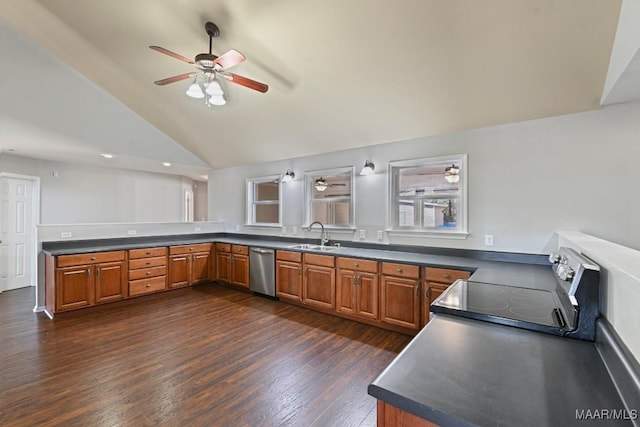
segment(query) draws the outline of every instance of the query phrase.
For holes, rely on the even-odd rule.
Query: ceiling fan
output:
[[[197,67],[199,71],[186,73],[155,81],[156,85],[165,85],[194,77],[194,82],[188,90],[187,95],[197,98],[204,98],[206,94],[210,95],[206,104],[222,105],[225,103],[221,87],[216,81],[216,77],[220,76],[230,82],[264,93],[268,91],[268,85],[227,71],[245,60],[245,56],[236,50],[232,49],[218,57],[212,53],[212,39],[221,35],[218,26],[211,22],[207,22],[204,27],[209,37],[209,52],[199,54],[192,60],[159,46],[148,46],[151,49]]]

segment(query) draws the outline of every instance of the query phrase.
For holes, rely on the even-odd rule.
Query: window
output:
[[[390,196],[390,230],[413,232],[431,233],[444,235],[455,234],[467,236],[466,207],[466,155],[456,155],[456,156],[389,162]]]
[[[331,228],[354,228],[354,208],[353,204],[354,172],[353,166],[342,168],[305,172],[306,196],[307,200],[306,207],[306,221],[307,225],[315,221],[319,221],[324,225]]]
[[[281,195],[281,184],[279,175],[270,176],[250,179],[247,180],[247,225],[280,226],[282,216],[280,207]]]

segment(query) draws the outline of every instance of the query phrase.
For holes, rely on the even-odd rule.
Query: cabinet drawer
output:
[[[133,260],[129,260],[129,270],[141,269],[150,267],[167,266],[167,261],[166,257],[154,257],[152,258],[148,258]]]
[[[149,248],[135,249],[129,250],[129,258],[130,260],[134,259],[138,259],[151,257],[155,257],[166,256],[167,252],[167,247],[156,247],[154,248]]]
[[[301,262],[302,260],[302,253],[298,252],[294,252],[278,250],[276,254],[276,258],[279,260],[294,262]]]
[[[304,263],[307,264],[322,266],[331,267],[335,267],[335,257],[333,256],[304,253],[303,255]]]
[[[155,278],[147,279],[135,280],[129,282],[129,295],[132,296],[158,291],[166,289],[166,276],[160,276]]]
[[[161,266],[157,267],[154,267],[142,269],[130,270],[129,273],[129,280],[136,280],[140,279],[149,278],[166,275],[167,270],[167,266]]]
[[[424,270],[424,280],[450,284],[459,279],[468,279],[471,273],[466,271],[458,270],[437,268],[425,267]]]
[[[419,278],[419,266],[395,263],[383,262],[382,265],[382,274],[390,276],[410,278],[416,279]]]
[[[210,252],[212,244],[210,243],[203,243],[199,244],[176,246],[170,247],[169,252],[170,255],[186,254],[190,253],[203,252]]]
[[[248,255],[249,251],[249,248],[246,246],[236,245],[232,245],[232,249],[231,252],[235,254],[239,254]]]
[[[364,272],[378,273],[378,263],[377,261],[352,258],[339,257],[337,260],[337,266],[342,269],[346,269]]]
[[[231,252],[231,245],[226,243],[216,243],[216,250],[220,252]]]
[[[69,255],[57,256],[57,266],[62,267],[78,265],[91,264],[115,261],[121,261],[125,259],[125,251],[115,251],[111,252],[101,252]]]

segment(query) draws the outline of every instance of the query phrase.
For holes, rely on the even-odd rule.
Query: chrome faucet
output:
[[[317,221],[313,221],[307,228],[307,231],[311,231],[312,227],[316,224],[320,225],[321,229],[320,245],[322,248],[325,244],[329,242],[328,234],[326,232],[324,226],[321,222]]]

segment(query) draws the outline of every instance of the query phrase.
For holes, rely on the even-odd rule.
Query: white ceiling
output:
[[[0,4],[1,16],[213,168],[219,168],[287,158],[467,129],[584,111],[598,108],[617,24],[621,0],[400,0],[396,2],[377,0],[232,0],[21,0]],[[152,81],[193,70],[189,65],[148,49],[148,45],[159,45],[189,58],[208,50],[204,22],[213,21],[221,28],[222,36],[214,42],[214,54],[234,48],[244,53],[248,59],[231,71],[271,85],[265,95],[227,82],[228,105],[211,109],[185,95],[189,80],[159,88]]]

